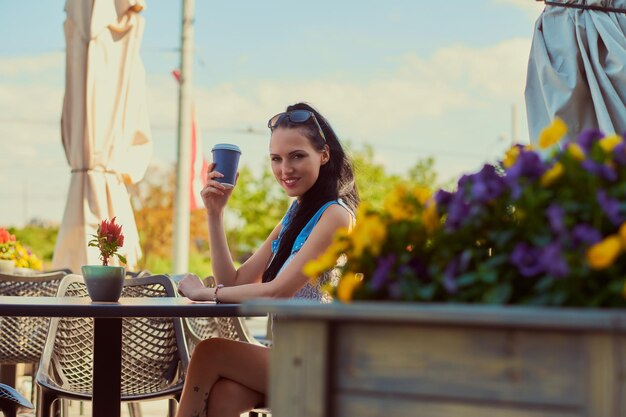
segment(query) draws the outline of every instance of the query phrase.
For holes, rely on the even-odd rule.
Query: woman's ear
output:
[[[324,145],[324,148],[321,153],[321,164],[323,165],[327,163],[329,161],[330,157],[330,150],[328,145]]]

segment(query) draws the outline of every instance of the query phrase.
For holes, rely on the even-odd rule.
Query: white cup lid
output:
[[[217,144],[213,147],[212,151],[219,150],[229,150],[241,153],[241,152],[240,148],[236,145],[232,144],[220,143],[222,144]]]

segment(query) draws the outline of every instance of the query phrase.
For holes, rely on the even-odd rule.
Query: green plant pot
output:
[[[13,260],[0,260],[0,273],[12,274],[14,271],[15,266]]]
[[[115,266],[89,265],[83,265],[81,269],[87,289],[89,295],[92,301],[117,302],[120,298],[125,278],[125,267]]]

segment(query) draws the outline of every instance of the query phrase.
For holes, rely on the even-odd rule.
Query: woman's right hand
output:
[[[201,191],[201,195],[205,208],[209,214],[218,214],[222,212],[233,190],[226,187],[215,179],[223,177],[221,173],[214,171],[215,163],[211,163],[208,167],[207,179],[206,184]]]

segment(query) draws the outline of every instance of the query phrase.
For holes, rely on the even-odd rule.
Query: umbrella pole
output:
[[[175,196],[173,254],[173,274],[179,274],[188,271],[189,252],[190,206],[191,156],[191,98],[193,51],[193,28],[194,0],[182,0],[183,12],[181,43],[181,56],[179,94],[178,143],[176,186]]]

